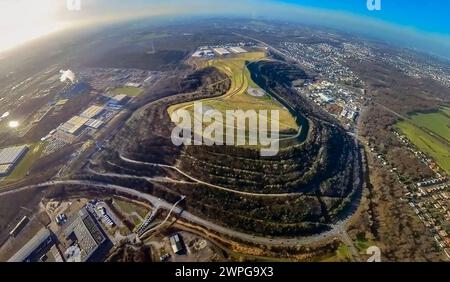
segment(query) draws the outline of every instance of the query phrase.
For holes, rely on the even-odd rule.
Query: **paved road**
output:
[[[288,56],[281,51],[266,43],[258,39],[252,37],[237,33],[233,33],[236,35],[243,38],[249,39],[255,41],[268,48],[268,49],[281,56],[292,60],[296,60],[295,59]]]
[[[337,230],[340,238],[342,242],[348,246],[351,254],[351,260],[360,262],[361,261],[361,257],[358,250],[355,246],[353,241],[350,237],[345,229],[341,227],[338,227]]]
[[[181,199],[176,202],[169,211],[166,217],[161,223],[154,227],[147,230],[141,235],[138,237],[142,238],[147,234],[153,231],[158,229],[164,225],[169,219],[176,208],[178,204],[185,200],[186,197],[184,196],[182,196]],[[183,212],[183,210],[180,211]]]
[[[273,238],[252,235],[236,231],[201,218],[177,207],[172,204],[154,196],[129,188],[116,185],[102,183],[82,180],[63,180],[59,181],[51,181],[39,184],[22,187],[12,191],[1,192],[0,197],[22,191],[48,187],[50,186],[63,185],[83,185],[93,187],[104,188],[125,194],[131,197],[135,197],[149,202],[154,206],[158,206],[163,209],[170,210],[173,208],[173,213],[179,214],[181,218],[219,233],[248,242],[256,244],[271,245],[295,246],[316,243],[328,238],[339,237],[339,232],[346,226],[348,219],[339,222],[333,225],[330,225],[331,230],[323,233],[306,237],[284,238],[279,237]]]

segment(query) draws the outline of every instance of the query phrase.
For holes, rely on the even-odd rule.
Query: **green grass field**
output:
[[[122,88],[117,88],[113,90],[113,93],[116,95],[124,94],[131,97],[135,97],[140,95],[144,92],[143,91],[141,88],[135,87],[120,87]]]
[[[139,39],[142,40],[149,40],[163,38],[170,36],[170,34],[166,33],[157,33],[151,32],[144,35]]]
[[[266,110],[269,112],[272,110],[279,110],[279,119],[280,131],[293,131],[297,132],[299,128],[295,119],[287,109],[283,107],[280,103],[267,94],[261,97],[252,96],[248,92],[249,88],[259,89],[258,85],[254,84],[245,62],[253,62],[266,59],[266,54],[263,52],[251,52],[226,58],[214,59],[207,62],[204,66],[211,66],[216,68],[228,76],[231,80],[231,86],[228,92],[221,97],[205,99],[197,101],[202,103],[203,107],[209,107],[222,113],[224,117],[227,110],[254,110],[257,112],[261,110]],[[184,109],[189,111],[193,117],[194,110],[193,101],[172,106],[168,110],[169,115],[179,109]]]
[[[325,256],[321,257],[319,257],[317,261],[326,262],[334,262],[351,261],[352,254],[351,253],[350,249],[347,245],[343,244],[341,244],[338,248],[335,253],[330,253]],[[376,243],[372,241],[368,240],[362,236],[358,236],[354,242],[354,244],[357,250],[360,255],[365,255],[368,248],[372,246],[376,246]]]
[[[349,247],[344,244],[343,244],[337,249],[336,253],[336,257],[341,261],[351,261],[351,253]]]
[[[411,115],[411,120],[399,122],[396,126],[404,134],[420,149],[426,153],[435,160],[438,165],[448,173],[450,174],[450,108],[443,108],[435,113],[417,114]]]
[[[135,204],[131,202],[117,199],[114,199],[114,204],[123,212],[129,214],[135,212],[140,216],[143,218],[145,218],[145,217],[149,211],[148,209],[144,207],[137,204]]]
[[[425,128],[431,131],[435,134],[445,139],[450,142],[450,108],[446,109],[449,113],[447,115],[444,110],[434,113],[424,114],[412,115],[411,118],[412,122],[418,126]]]
[[[363,236],[360,236],[358,235],[355,242],[355,246],[358,250],[359,252],[363,254],[366,253],[367,249],[372,246],[376,245],[376,243],[372,241],[367,239]]]

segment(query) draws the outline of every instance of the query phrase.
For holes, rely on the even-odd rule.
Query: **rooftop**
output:
[[[79,115],[86,118],[93,118],[101,113],[104,109],[103,107],[99,106],[91,106],[83,112],[83,113]]]
[[[86,126],[96,129],[100,128],[103,124],[103,121],[95,119],[91,119],[86,122]]]
[[[224,48],[214,48],[214,51],[220,55],[226,55],[231,53],[226,49]]]
[[[127,98],[128,96],[124,94],[120,94],[115,96],[111,99],[118,102],[120,102]]]
[[[49,239],[51,235],[50,231],[46,228],[42,228],[36,235],[15,254],[7,261],[10,262],[22,262],[26,260],[29,256],[45,242]]]
[[[89,213],[86,208],[82,208],[76,215],[68,225],[65,231],[66,238],[72,235],[76,237],[77,242],[80,253],[79,253],[81,261],[86,261],[89,259],[102,243],[106,241],[105,237],[97,225],[96,221]]]
[[[240,47],[231,47],[228,49],[232,52],[237,54],[241,53],[245,53],[248,52],[244,49]]]
[[[0,175],[8,174],[13,166],[12,164],[0,164]]]
[[[66,132],[71,134],[75,134],[82,126],[84,126],[89,119],[85,117],[77,116],[75,116],[61,126],[61,129]]]
[[[23,145],[25,146],[21,146],[11,147],[0,150],[0,165],[11,164],[13,164],[19,160],[23,155],[26,151],[27,150],[27,146]]]

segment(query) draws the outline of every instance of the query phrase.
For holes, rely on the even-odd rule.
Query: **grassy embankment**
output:
[[[225,122],[225,112],[228,110],[240,110],[244,111],[251,110],[259,111],[266,110],[269,114],[268,120],[270,121],[270,110],[279,110],[279,122],[280,132],[287,131],[293,131],[297,132],[299,128],[294,117],[290,113],[287,109],[283,107],[280,103],[267,94],[261,97],[253,96],[248,93],[248,88],[259,89],[258,85],[253,82],[246,64],[260,60],[266,59],[266,54],[263,52],[250,52],[243,54],[235,55],[231,57],[215,59],[206,62],[204,66],[211,66],[226,74],[231,80],[231,86],[228,92],[224,96],[199,100],[196,102],[201,102],[205,113],[209,110],[216,110],[222,113],[224,120],[224,128],[226,127]],[[175,110],[184,109],[188,111],[194,116],[194,102],[187,102],[169,107],[168,112],[170,116]],[[204,124],[204,128],[210,124]]]

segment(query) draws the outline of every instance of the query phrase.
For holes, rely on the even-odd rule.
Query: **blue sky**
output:
[[[381,0],[381,11],[368,11],[367,6],[367,0],[82,0],[85,6],[83,13],[94,18],[113,14],[121,16],[127,13],[132,16],[141,15],[203,15],[213,16],[218,15],[226,15],[257,18],[268,18],[296,21],[302,24],[320,25],[334,28],[357,34],[371,36],[387,42],[419,50],[450,59],[450,1],[444,0]]]
[[[366,8],[367,0],[280,0],[276,2],[283,2],[295,4],[303,6],[326,9],[343,12],[348,12],[377,19],[396,24],[428,32],[445,34],[450,35],[450,1],[446,0],[381,0],[382,7],[381,11],[370,11]]]
[[[193,15],[220,16],[220,15],[257,18],[269,18],[296,21],[300,24],[311,24],[340,29],[348,32],[375,37],[381,40],[450,58],[450,0],[381,0],[381,11],[368,11],[367,6],[367,0],[82,0],[82,11],[74,13],[68,11],[65,4],[66,0],[0,0],[0,52],[37,37],[81,23],[106,22],[123,19],[161,15],[174,16],[180,15],[189,16]]]
[[[102,0],[81,0],[88,5],[93,2],[96,6],[106,10],[108,6],[112,9],[134,9],[138,10],[147,8],[164,6],[168,7],[172,6],[175,9],[183,6],[185,11],[190,10],[190,7],[195,6],[192,10],[198,9],[195,3],[201,3],[205,10],[209,9],[212,14],[221,10],[226,10],[227,6],[241,5],[241,9],[229,9],[238,14],[240,10],[249,12],[252,8],[257,12],[261,6],[267,5],[280,6],[276,4],[288,4],[295,5],[299,7],[327,10],[336,13],[345,13],[364,17],[375,20],[379,20],[419,31],[450,36],[450,0],[380,0],[382,7],[381,11],[369,11],[367,8],[367,0],[207,0]]]

